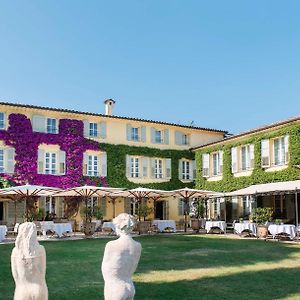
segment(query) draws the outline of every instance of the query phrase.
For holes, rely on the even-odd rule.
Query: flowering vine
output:
[[[31,122],[24,114],[9,114],[9,126],[7,130],[0,130],[0,138],[5,144],[15,148],[15,170],[13,175],[2,174],[2,184],[9,182],[19,185],[27,182],[31,184],[41,185],[62,188],[68,188],[86,184],[90,185],[107,186],[107,182],[105,177],[91,177],[83,176],[83,153],[87,150],[100,150],[100,143],[85,138],[83,134],[83,122],[79,120],[64,119],[60,119],[58,134],[51,134],[47,133],[33,132]],[[61,150],[66,151],[66,168],[65,175],[54,175],[38,174],[38,148],[40,144],[55,145],[59,145]]]

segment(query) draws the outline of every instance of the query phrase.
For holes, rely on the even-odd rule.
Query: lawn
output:
[[[136,291],[136,299],[259,299],[300,299],[300,246],[296,245],[273,242],[267,242],[255,239],[251,240],[231,238],[215,235],[211,236],[205,235],[157,235],[136,238],[143,244],[142,256],[137,271],[134,276]],[[77,300],[103,299],[103,281],[100,267],[104,249],[107,239],[48,242],[40,243],[45,246],[47,254],[47,282],[50,300],[67,299]],[[0,300],[12,299],[14,284],[10,270],[10,255],[13,245],[0,245]]]

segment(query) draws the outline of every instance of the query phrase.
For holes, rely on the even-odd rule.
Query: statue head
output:
[[[117,216],[117,217],[113,219],[113,223],[115,226],[117,236],[118,235],[127,235],[131,233],[136,223],[136,222],[135,218],[131,215],[126,213],[122,213]]]
[[[30,222],[26,222],[21,224],[18,228],[18,234],[15,242],[15,246],[18,253],[24,258],[28,258],[36,256],[37,252],[37,250],[40,246],[37,240],[37,233],[36,226],[34,223]]]

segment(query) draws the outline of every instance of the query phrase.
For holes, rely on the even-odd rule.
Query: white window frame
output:
[[[190,180],[191,178],[191,161],[187,160],[183,160],[181,161],[182,165],[182,180]]]
[[[52,134],[56,134],[57,132],[57,119],[55,118],[46,118],[46,132]],[[51,123],[54,122],[54,124]],[[50,121],[50,125],[49,123]]]
[[[89,122],[89,136],[92,137],[97,137],[98,135],[98,123],[93,122]]]
[[[56,213],[56,202],[55,198],[47,196],[45,198],[45,212],[50,214],[55,213]],[[49,210],[47,207],[47,202],[48,204]]]
[[[88,155],[87,173],[87,176],[98,176],[99,174],[99,159],[98,155]]]
[[[273,148],[272,165],[275,166],[281,166],[286,164],[286,160],[285,155],[286,151],[285,146],[285,137],[283,136],[279,137],[272,140]],[[275,145],[278,141],[278,149],[275,148]],[[276,162],[276,157],[278,157],[278,159]]]
[[[246,145],[244,145],[240,147],[240,171],[242,172],[250,170],[251,168],[250,148],[250,144]],[[243,156],[243,152],[244,150],[244,154]]]
[[[0,112],[0,129],[3,129],[1,130],[5,129],[6,120],[5,117],[6,119],[6,114],[4,112]]]
[[[139,141],[140,139],[140,128],[138,127],[131,127],[131,140],[134,141]]]
[[[163,161],[163,159],[155,159],[155,178],[158,179],[162,179],[164,177],[163,170],[164,166]]]
[[[57,173],[57,160],[58,156],[56,152],[51,152],[46,151],[44,155],[44,174],[51,175],[56,175]],[[47,163],[47,159],[49,159],[49,160]]]
[[[139,178],[140,176],[140,166],[141,160],[140,162],[140,157],[131,156],[130,159],[130,177],[133,178]]]
[[[187,134],[182,134],[182,145],[189,145],[189,135]]]
[[[155,129],[154,133],[154,137],[155,143],[161,144],[162,142],[163,144],[163,132],[164,131]]]
[[[4,159],[5,161],[5,156],[4,149],[0,149],[0,173],[5,173],[5,163]]]
[[[219,152],[215,152],[211,153],[212,167],[212,177],[214,177],[222,175],[222,169],[221,171],[222,161],[221,163],[222,156],[221,151],[217,151]],[[215,165],[214,156],[216,156],[216,167]]]

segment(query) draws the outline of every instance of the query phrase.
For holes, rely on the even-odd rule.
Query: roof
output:
[[[191,150],[195,150],[209,146],[221,144],[228,141],[236,139],[240,137],[246,136],[249,135],[262,131],[270,129],[276,127],[288,124],[296,121],[300,121],[300,116],[296,116],[296,117],[289,118],[284,120],[269,124],[270,125],[265,125],[246,131],[239,134],[230,136],[220,141],[214,142],[207,144],[198,146],[191,148]]]
[[[166,122],[153,120],[149,120],[137,118],[125,117],[108,115],[95,113],[86,112],[73,110],[56,108],[40,106],[15,103],[4,102],[0,102],[0,105],[3,105],[15,107],[19,107],[33,109],[38,109],[52,111],[69,113],[73,114],[77,114],[93,116],[101,117],[106,118],[117,119],[135,121],[151,123],[163,125],[175,126],[177,127],[193,129],[197,130],[206,131],[217,132],[225,134],[227,133],[227,131],[221,130],[202,127],[192,126]]]
[[[300,191],[300,180],[294,180],[296,181],[277,182],[262,184],[252,185],[243,189],[238,190],[231,192],[225,194],[225,196],[234,196],[253,195],[273,194],[277,194],[282,192],[286,192],[295,193],[296,191]]]

